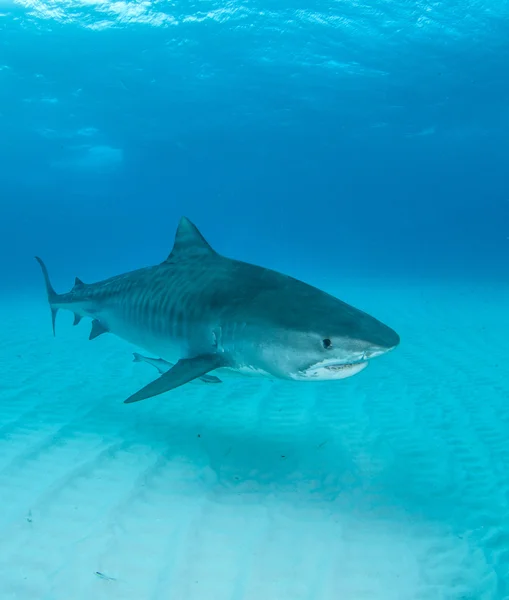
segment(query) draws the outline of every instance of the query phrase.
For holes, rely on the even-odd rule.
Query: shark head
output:
[[[275,376],[301,381],[338,380],[353,376],[367,367],[369,361],[394,349],[400,342],[399,335],[392,329],[375,318],[318,289],[291,278],[286,278],[284,285],[259,296],[257,300],[259,320],[252,321],[250,328],[256,341],[251,347],[256,349],[256,356],[252,355],[252,364],[257,364],[263,370]]]
[[[289,378],[301,381],[335,380],[342,379],[355,375],[368,366],[368,361],[387,353],[399,344],[399,336],[392,329],[359,311],[357,319],[353,319],[349,326],[345,327],[342,319],[335,320],[333,315],[324,323],[323,327],[292,331],[289,335],[290,345],[279,362],[280,368],[285,370]],[[338,316],[342,315],[340,308]]]
[[[310,315],[301,318],[298,324],[289,327],[287,322],[282,328],[276,321],[273,328],[269,326],[265,331],[267,337],[263,349],[263,361],[274,374],[290,379],[301,381],[337,380],[353,376],[367,367],[369,361],[386,353],[395,348],[401,340],[396,332],[374,318],[338,300],[335,310],[321,311],[319,305],[310,306]],[[301,309],[297,306],[296,313],[300,313]],[[326,304],[331,303],[328,298]]]

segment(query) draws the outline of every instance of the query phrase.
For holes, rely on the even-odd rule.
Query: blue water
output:
[[[6,302],[7,320],[0,357],[5,370],[19,375],[0,389],[11,405],[3,411],[2,426],[12,422],[21,426],[35,382],[42,407],[50,407],[53,397],[76,403],[75,419],[96,381],[108,381],[108,401],[112,406],[133,391],[132,370],[112,393],[111,374],[105,364],[96,380],[79,371],[101,361],[101,350],[89,350],[84,331],[50,346],[51,331],[34,254],[44,257],[58,291],[68,291],[76,275],[88,282],[160,261],[169,254],[179,217],[191,217],[211,244],[223,254],[283,271],[318,285],[377,316],[401,333],[402,348],[373,368],[373,373],[345,383],[345,399],[354,408],[332,410],[319,393],[304,391],[297,431],[285,422],[289,444],[300,457],[290,470],[267,469],[271,448],[278,446],[283,424],[269,419],[255,426],[248,413],[235,420],[257,434],[253,452],[245,449],[235,458],[221,454],[229,485],[253,481],[260,498],[301,488],[295,483],[302,474],[305,506],[313,493],[314,476],[322,482],[314,497],[325,512],[337,510],[341,494],[351,484],[362,506],[396,507],[414,524],[421,520],[449,528],[456,540],[470,539],[463,568],[451,567],[451,576],[438,585],[430,574],[445,569],[447,551],[422,581],[388,597],[386,585],[375,589],[373,598],[509,598],[509,390],[503,358],[508,353],[507,284],[509,278],[509,2],[0,2],[0,289]],[[302,451],[308,428],[325,428],[343,440],[325,459]],[[360,592],[307,577],[306,595],[293,590],[287,598],[332,598],[340,592],[346,600],[358,600]],[[7,583],[2,598],[62,598],[54,581],[37,580],[30,589]],[[214,598],[283,598],[280,588],[249,593],[241,585]],[[147,431],[118,426],[136,448],[149,446]],[[382,466],[383,478],[350,467],[368,460]],[[177,451],[193,464],[208,461],[183,443]],[[80,372],[83,399],[62,378]],[[211,408],[207,423],[213,433],[225,408]],[[6,475],[20,472],[20,460],[3,472],[2,489],[13,491]],[[300,526],[287,525],[295,548],[303,545]],[[8,451],[14,425],[0,431]],[[208,449],[219,485],[218,454]],[[261,400],[260,415],[267,416],[270,395]],[[26,511],[38,495],[26,489]],[[185,407],[164,419],[187,418]],[[274,567],[271,577],[295,578]],[[148,598],[148,588],[141,586],[133,597]],[[74,365],[65,344],[72,344],[75,360],[86,362]],[[101,436],[116,436],[101,422]],[[77,526],[70,548],[84,532]],[[246,400],[253,388],[238,392]]]
[[[168,251],[179,215],[185,213],[206,230],[213,243],[242,257],[306,272],[392,274],[404,277],[505,278],[507,274],[509,206],[507,176],[509,149],[507,143],[509,83],[505,73],[509,60],[507,3],[441,2],[316,3],[309,6],[286,2],[230,4],[205,3],[8,3],[2,2],[0,62],[1,255],[9,255],[5,285],[28,285],[34,270],[29,258],[37,251],[64,272],[69,258],[69,270],[99,263],[112,269],[155,260]]]

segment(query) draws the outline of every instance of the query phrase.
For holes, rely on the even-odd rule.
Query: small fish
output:
[[[156,368],[161,375],[169,371],[175,364],[162,359],[146,357],[138,353],[133,353],[134,358],[132,362],[145,362],[150,365]],[[218,377],[211,375],[203,375],[198,379],[206,383],[221,383],[221,381]]]
[[[111,577],[104,574],[96,570],[95,575],[101,579],[108,581],[116,581],[116,578]]]

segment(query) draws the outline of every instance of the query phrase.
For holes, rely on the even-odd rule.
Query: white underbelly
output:
[[[113,311],[85,315],[98,319],[109,332],[151,354],[156,358],[160,358],[168,362],[175,363],[182,358],[189,357],[190,348],[187,340],[180,338],[172,338],[167,335],[155,333],[149,329],[138,324],[133,324],[119,317]],[[217,372],[226,373],[230,375],[267,378],[271,378],[275,376],[265,370],[243,363],[216,369]],[[200,353],[195,345],[193,354]],[[199,349],[204,352],[208,350],[204,347]]]
[[[251,366],[244,365],[232,368],[228,368],[228,370],[232,371],[240,375],[250,377],[260,377],[273,378],[273,375],[264,370],[263,369]]]

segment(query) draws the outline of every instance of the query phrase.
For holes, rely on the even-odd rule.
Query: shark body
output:
[[[172,251],[166,260],[158,265],[139,269],[88,285],[77,278],[71,292],[58,295],[52,287],[46,267],[41,259],[36,257],[44,275],[54,331],[57,311],[64,308],[73,312],[75,326],[85,316],[93,319],[90,340],[108,331],[154,354],[172,365],[159,377],[124,401],[130,403],[161,394],[218,369],[299,381],[343,379],[362,371],[371,359],[393,349],[401,340],[396,332],[373,317],[310,285],[272,270],[225,257],[214,251],[194,225],[184,216],[178,226]]]

